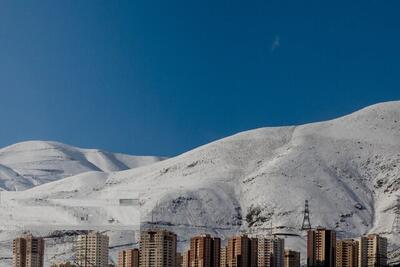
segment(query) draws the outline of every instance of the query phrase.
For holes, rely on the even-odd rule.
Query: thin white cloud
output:
[[[280,47],[280,36],[278,35],[276,35],[271,45],[271,52],[273,52]]]

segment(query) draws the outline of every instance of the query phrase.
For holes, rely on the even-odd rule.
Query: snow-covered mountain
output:
[[[159,157],[145,156],[132,156],[123,154],[113,153],[95,149],[84,149],[71,146],[56,142],[44,141],[29,141],[19,143],[0,149],[0,188],[7,190],[24,190],[28,188],[67,177],[90,171],[111,172],[126,170],[154,163],[163,159]]]
[[[182,248],[189,236],[195,233],[208,232],[225,237],[239,231],[262,233],[268,231],[272,223],[274,232],[286,237],[286,242],[289,247],[305,251],[304,233],[300,230],[305,199],[310,200],[311,224],[337,229],[339,237],[355,237],[370,232],[379,233],[389,238],[391,251],[399,248],[399,234],[391,231],[395,215],[395,206],[400,185],[400,102],[388,102],[368,107],[352,114],[333,120],[299,126],[264,128],[243,132],[203,146],[178,156],[146,166],[118,172],[106,173],[90,173],[67,178],[26,190],[26,198],[46,199],[61,196],[70,199],[83,197],[95,198],[106,192],[117,197],[121,189],[140,193],[141,222],[149,225],[152,212],[159,225],[178,232]],[[113,238],[113,246],[120,245],[118,238]],[[0,210],[0,221],[5,220]]]

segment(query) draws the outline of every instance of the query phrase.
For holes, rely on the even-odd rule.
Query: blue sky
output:
[[[84,147],[91,147],[133,154],[175,155],[195,147],[237,132],[258,127],[299,124],[333,118],[378,102],[400,99],[400,30],[400,1],[216,1],[151,1],[59,1],[0,1],[0,147],[24,140],[54,140]]]

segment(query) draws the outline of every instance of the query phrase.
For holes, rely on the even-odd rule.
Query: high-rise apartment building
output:
[[[44,247],[44,239],[40,237],[33,237],[32,235],[28,235],[23,237],[17,238],[13,241],[13,267],[43,267],[44,261],[43,263]]]
[[[244,234],[240,236],[235,236],[229,239],[226,251],[226,263],[227,267],[257,267],[257,238],[250,238]]]
[[[354,239],[351,239],[347,240],[341,240],[337,241],[336,254],[336,267],[358,267],[359,261],[359,241],[353,240]]]
[[[284,267],[300,267],[300,252],[287,249],[284,253]]]
[[[139,267],[139,249],[129,249],[121,251],[118,254],[118,267]]]
[[[258,239],[258,267],[284,267],[284,239],[279,238],[275,237],[263,237]]]
[[[220,238],[212,237],[207,234],[203,235],[192,237],[190,243],[190,262],[189,267],[220,267],[220,249],[221,243]]]
[[[63,262],[65,263],[60,263],[52,264],[51,267],[78,267],[70,262]]]
[[[307,266],[312,267],[335,267],[336,251],[336,235],[335,231],[322,228],[318,228],[314,230],[309,230],[307,234]]]
[[[78,236],[75,242],[75,253],[76,259],[78,266],[85,267],[90,267],[94,266],[103,267],[108,267],[109,241],[109,237],[98,232],[90,232],[90,233],[83,235]]]
[[[181,267],[190,267],[190,250],[185,251],[182,255],[182,263]]]
[[[176,266],[178,267],[182,267],[183,263],[183,253],[177,252],[176,257]]]
[[[227,247],[221,247],[220,256],[220,267],[227,267]]]
[[[140,267],[176,267],[177,238],[176,234],[166,230],[158,229],[150,229],[152,230],[143,231],[141,232],[140,249]]]
[[[250,267],[257,267],[258,261],[258,239],[256,238],[250,238]]]
[[[387,238],[374,234],[364,236],[360,238],[359,261],[359,267],[379,267],[387,265]]]
[[[26,265],[26,241],[24,238],[20,237],[13,240],[13,267],[22,267]]]

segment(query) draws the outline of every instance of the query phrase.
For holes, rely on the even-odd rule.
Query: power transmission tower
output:
[[[310,216],[309,205],[308,200],[305,200],[305,206],[303,220],[301,228],[301,230],[309,230],[313,227],[311,227]]]
[[[398,195],[397,197],[397,201],[395,206],[394,209],[395,216],[394,221],[392,227],[392,233],[399,234],[400,234],[400,198]]]

